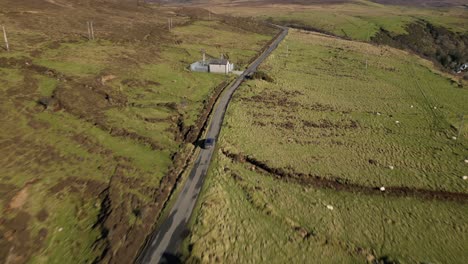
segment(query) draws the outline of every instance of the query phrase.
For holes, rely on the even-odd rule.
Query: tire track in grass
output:
[[[405,87],[403,87],[399,89],[401,89],[406,93],[408,97],[412,99],[414,102],[422,105],[422,112],[424,113],[420,113],[423,115],[424,119],[427,123],[429,128],[431,131],[432,135],[436,135],[437,131],[434,126],[434,118],[429,117],[434,114],[430,108],[430,104],[428,107],[428,102],[426,97],[422,97],[424,98],[422,102],[421,102],[420,98],[410,91],[412,89],[405,89]],[[407,86],[417,86],[414,81],[415,80],[414,76],[416,76],[414,74],[410,74],[410,69],[408,65],[412,63],[414,61],[409,61],[405,60],[404,62],[405,62],[402,66],[402,68],[409,74],[403,74],[399,76],[403,77],[406,84],[411,84]],[[417,87],[417,92],[421,93],[421,91],[419,87]],[[413,76],[413,78],[409,78],[408,76]]]
[[[409,66],[408,66],[411,72],[410,71],[410,76],[413,76],[415,81],[415,85],[423,97],[426,104],[427,110],[428,108],[433,117],[433,124],[432,124],[434,132],[436,132],[443,128],[443,126],[442,117],[439,117],[435,110],[435,104],[433,100],[429,100],[433,97],[429,98],[422,87],[417,73],[414,67],[415,67],[413,62],[408,62]]]
[[[385,216],[385,212],[384,208],[387,207],[386,201],[387,200],[383,199],[384,206],[380,207],[380,213],[382,232],[382,240],[381,245],[379,251],[379,255],[383,255],[383,251],[386,243],[386,238],[385,219],[384,221]],[[382,186],[383,186],[382,175],[379,173],[378,175],[379,185]],[[367,67],[371,67],[369,66],[366,60],[366,73],[368,72],[367,69]],[[369,87],[370,89],[370,82],[366,82]],[[378,58],[379,62],[382,56],[381,54],[380,57]],[[365,57],[368,57],[368,53],[367,56]],[[383,188],[385,187],[380,187]]]
[[[332,95],[336,96],[337,92],[337,88],[336,88],[338,85],[337,78],[333,77],[334,76],[338,76],[338,68],[336,67],[332,67],[333,75],[331,79],[331,85],[330,90],[332,91]],[[350,242],[351,240],[348,235],[348,233],[346,229],[346,226],[345,219],[341,211],[339,209],[338,214],[342,223],[342,227],[344,238],[346,242]],[[333,45],[332,43],[333,47],[337,47],[339,46],[337,37],[332,39]],[[336,62],[337,60],[338,59],[333,56],[332,55],[330,59],[332,62]],[[337,63],[332,63],[333,66]],[[341,51],[337,51],[338,54]],[[335,225],[334,221],[332,225]]]
[[[385,213],[384,209],[386,206],[386,201],[387,200],[383,199],[384,206],[380,207],[380,220],[382,231],[382,240],[380,244],[379,254],[378,255],[382,256],[386,241],[386,237],[385,220],[384,222],[385,217]],[[368,78],[369,78],[368,74],[371,66],[369,54],[369,48],[371,44],[363,44],[366,45],[365,53],[365,64],[366,66],[364,71],[364,75]],[[383,175],[379,174],[378,175],[379,186],[383,186],[382,182],[382,176]],[[383,57],[382,52],[379,52],[380,56],[377,58],[376,65],[381,61],[382,55]],[[369,81],[367,81],[365,85],[366,85],[368,90],[370,90],[371,86]],[[379,123],[384,126],[385,125],[380,122]],[[385,187],[381,187],[379,188],[383,188]]]

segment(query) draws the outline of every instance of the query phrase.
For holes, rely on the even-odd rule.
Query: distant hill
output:
[[[206,3],[210,2],[217,3],[235,3],[244,4],[267,3],[297,4],[332,4],[350,2],[356,2],[359,0],[254,0],[250,1],[240,0],[146,0],[146,2],[173,3]],[[462,6],[467,5],[467,0],[369,0],[369,1],[382,4],[389,5],[419,6],[428,7],[445,7]],[[120,1],[118,0],[112,0],[115,1]],[[120,0],[125,1],[127,0]]]
[[[466,0],[371,0],[374,2],[382,4],[401,5],[415,6],[436,7],[444,7],[461,6],[465,5],[466,6],[468,4]]]

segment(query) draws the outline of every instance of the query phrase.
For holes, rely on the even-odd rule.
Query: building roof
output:
[[[210,65],[226,65],[230,62],[226,59],[211,59],[209,62]]]

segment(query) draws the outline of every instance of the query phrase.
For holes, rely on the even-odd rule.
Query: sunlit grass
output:
[[[402,51],[291,30],[287,38],[260,68],[275,80],[271,83],[259,80],[248,80],[236,93],[229,107],[218,144],[219,148],[207,178],[192,224],[191,234],[185,243],[185,251],[191,260],[204,262],[305,263],[363,263],[375,260],[402,263],[464,263],[468,260],[463,247],[468,238],[463,235],[468,229],[465,219],[468,215],[467,204],[408,197],[396,197],[383,194],[370,195],[310,186],[286,181],[262,171],[249,163],[227,158],[220,150],[246,154],[273,168],[325,177],[339,177],[343,183],[355,183],[376,188],[383,186],[400,186],[466,192],[466,182],[461,179],[466,167],[462,159],[468,155],[466,150],[468,129],[463,128],[463,137],[453,140],[456,113],[466,110],[467,90],[458,88],[447,78],[433,69],[430,63]],[[306,122],[331,125],[322,127],[306,126]],[[346,127],[352,120],[358,125]],[[286,44],[291,52],[286,56]]]
[[[261,68],[276,79],[274,83],[256,80],[247,82],[236,96],[226,120],[226,137],[227,147],[253,155],[275,167],[282,168],[291,167],[300,172],[327,177],[338,177],[373,186],[380,184],[425,187],[435,189],[464,190],[464,182],[459,179],[464,172],[463,156],[467,130],[462,131],[463,137],[456,140],[450,139],[459,133],[453,130],[459,123],[458,115],[464,111],[467,94],[465,89],[456,88],[448,79],[437,74],[420,64],[418,58],[397,50],[329,38],[317,35],[302,34],[293,31],[290,36],[267,61]],[[320,124],[326,119],[332,125],[324,128],[308,127],[306,123]],[[260,101],[263,96],[277,105],[266,105]],[[279,125],[289,121],[293,127],[287,130]],[[355,121],[356,128],[339,128]],[[285,57],[285,45],[289,45],[291,56]],[[280,104],[281,98],[290,102],[290,106]],[[314,109],[315,105],[327,106],[324,110]],[[368,160],[375,160],[380,164],[376,167]],[[368,70],[365,66],[366,57],[368,61]],[[388,166],[394,166],[395,170],[389,170]],[[261,122],[266,125],[260,126],[255,122]]]

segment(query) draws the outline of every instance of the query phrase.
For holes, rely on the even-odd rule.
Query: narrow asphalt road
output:
[[[169,215],[162,225],[153,234],[138,258],[135,262],[144,264],[149,263],[176,263],[178,261],[176,256],[181,243],[188,234],[187,225],[195,205],[204,181],[205,176],[210,164],[211,158],[215,149],[214,145],[211,149],[202,149],[186,182]],[[220,132],[225,113],[233,94],[248,75],[256,71],[257,67],[275,50],[288,33],[288,28],[281,27],[282,32],[268,48],[244,71],[220,98],[211,120],[211,124],[207,134],[207,138],[213,138],[217,139]]]

